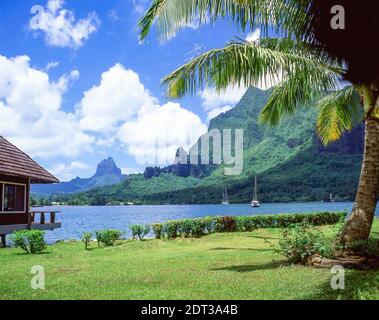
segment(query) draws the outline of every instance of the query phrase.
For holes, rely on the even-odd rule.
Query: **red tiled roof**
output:
[[[59,182],[59,180],[43,168],[26,154],[16,147],[9,142],[0,135],[0,174],[19,177],[23,177],[30,178],[32,183],[54,183]]]

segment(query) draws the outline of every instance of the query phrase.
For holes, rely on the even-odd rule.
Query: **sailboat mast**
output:
[[[227,188],[225,185],[224,194],[224,199],[225,201],[229,201],[228,196]]]
[[[254,196],[254,201],[257,201],[258,200],[257,193],[257,178],[255,175],[255,181]]]

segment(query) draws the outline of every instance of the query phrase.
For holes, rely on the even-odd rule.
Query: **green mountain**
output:
[[[148,167],[143,175],[132,175],[120,183],[115,185],[96,189],[64,199],[74,203],[102,204],[112,202],[161,203],[221,203],[223,187],[227,186],[231,202],[248,202],[252,199],[254,174],[258,176],[260,199],[265,202],[310,201],[318,201],[329,198],[331,192],[336,200],[353,200],[356,191],[362,158],[363,142],[363,127],[359,126],[350,133],[345,134],[340,141],[326,147],[322,145],[315,133],[315,124],[316,110],[310,104],[275,127],[267,127],[258,122],[259,113],[269,98],[271,90],[264,91],[250,87],[239,103],[231,110],[218,116],[210,122],[209,129],[244,129],[244,165],[242,174],[235,176],[225,176],[223,166],[209,165],[174,164],[165,168]]]

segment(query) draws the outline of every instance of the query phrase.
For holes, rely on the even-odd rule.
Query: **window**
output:
[[[25,194],[26,189],[25,185],[16,184],[8,183],[2,183],[0,186],[1,195],[2,195],[0,203],[1,206],[0,209],[3,212],[25,212],[26,198],[26,192]]]

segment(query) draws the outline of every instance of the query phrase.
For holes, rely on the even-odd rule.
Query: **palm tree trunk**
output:
[[[366,118],[365,141],[365,149],[359,185],[355,203],[353,210],[343,229],[341,237],[343,242],[349,242],[357,240],[364,240],[369,237],[377,204],[379,192],[379,120],[371,118]]]

